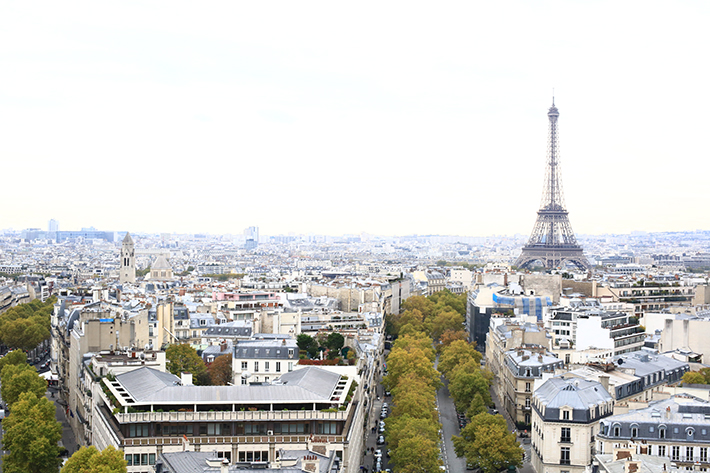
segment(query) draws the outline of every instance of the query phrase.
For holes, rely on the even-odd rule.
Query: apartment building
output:
[[[532,399],[535,381],[542,380],[544,373],[554,374],[555,370],[563,367],[563,362],[557,358],[543,347],[532,345],[526,345],[517,349],[506,352],[504,365],[498,377],[502,381],[496,384],[499,398],[503,403],[503,407],[515,422],[530,425],[532,418]]]
[[[626,312],[609,312],[604,310],[594,300],[583,303],[574,303],[569,307],[554,308],[550,310],[550,318],[546,321],[546,325],[553,338],[553,349],[564,350],[570,349],[583,350],[591,348],[600,349],[609,349],[614,356],[620,354],[639,350],[643,347],[646,335],[637,318]]]
[[[613,414],[614,400],[599,382],[555,377],[549,379],[536,390],[532,402],[531,453],[532,466],[538,473],[560,473],[583,472],[591,465],[594,453],[595,434],[599,431],[599,423]]]
[[[362,389],[356,389],[355,380],[317,367],[308,367],[285,373],[271,383],[257,383],[229,386],[193,386],[189,377],[180,378],[151,368],[143,367],[130,372],[102,378],[93,387],[93,438],[95,447],[102,449],[110,445],[123,450],[128,462],[128,472],[151,472],[159,454],[189,450],[209,452],[232,463],[249,461],[274,462],[279,451],[308,450],[327,456],[334,454],[342,463],[343,471],[358,470],[364,419],[361,404]]]
[[[640,352],[634,352],[615,357],[609,362],[592,362],[585,366],[573,369],[565,374],[566,378],[570,376],[582,379],[599,381],[617,402],[618,406],[620,401],[651,401],[668,386],[676,385],[681,381],[682,377],[690,368],[688,363],[664,356]]]
[[[600,424],[600,429],[596,439],[596,448],[599,453],[610,453],[616,448],[631,448],[634,453],[653,455],[670,460],[680,469],[706,471],[710,466],[708,453],[710,446],[710,403],[688,395],[675,395],[668,399],[649,403],[645,407],[606,418]]]
[[[233,346],[233,358],[232,363],[233,383],[246,385],[250,382],[269,382],[285,373],[293,371],[299,359],[299,349],[294,338],[285,335],[256,334],[253,340],[235,340]]]

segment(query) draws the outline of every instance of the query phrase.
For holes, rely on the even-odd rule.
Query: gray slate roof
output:
[[[181,386],[177,376],[146,367],[116,376],[116,379],[135,401],[132,405],[166,404],[216,404],[265,403],[269,402],[286,403],[329,403],[340,378],[338,374],[314,366],[310,366],[281,375],[279,384],[264,384],[221,386]]]
[[[580,379],[564,379],[559,377],[557,378],[550,378],[535,391],[535,396],[538,397],[547,408],[558,408],[566,406],[576,409],[586,410],[596,405],[606,403],[612,400],[611,396],[599,382]]]

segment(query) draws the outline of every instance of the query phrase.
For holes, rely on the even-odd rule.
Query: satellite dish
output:
[[[250,377],[251,377],[251,373],[247,372],[249,371],[243,371],[241,375],[242,378],[247,379]]]

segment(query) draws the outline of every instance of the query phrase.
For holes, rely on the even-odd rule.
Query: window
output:
[[[318,425],[318,433],[321,434],[328,434],[333,435],[337,434],[337,423],[333,422],[324,422],[319,424]]]
[[[525,385],[525,392],[531,392],[531,384],[530,382],[526,382]]]
[[[256,361],[254,363],[254,372],[258,372],[259,370],[259,363],[260,362]]]
[[[293,370],[293,362],[288,362],[288,372],[292,372]]]
[[[708,461],[708,457],[707,452],[708,454],[708,448],[706,447],[700,447],[699,456],[700,461],[705,463]]]
[[[692,461],[694,453],[694,447],[690,446],[687,446],[686,449],[686,460],[691,461]]]
[[[562,427],[561,430],[561,435],[560,442],[568,443],[571,442],[571,428],[567,427]]]
[[[238,459],[239,462],[268,462],[268,451],[240,451]]]
[[[631,437],[634,438],[638,437],[638,428],[634,426],[634,427],[631,428]]]
[[[526,408],[530,408],[531,404],[531,400],[528,396],[526,399],[525,397],[525,406]]]
[[[269,372],[270,370],[270,362],[266,361],[265,363],[264,361],[264,370],[265,372]]]
[[[666,431],[665,427],[661,427],[660,429],[659,427],[659,438],[664,439],[666,438],[666,434],[665,436]]]
[[[560,464],[563,465],[570,465],[570,448],[568,447],[561,447],[560,456]]]
[[[568,410],[564,410],[562,413],[562,416],[563,420],[569,420],[570,418],[570,414]]]
[[[275,364],[277,374],[279,372],[281,372],[281,362],[276,362]]]
[[[241,368],[243,371],[248,369],[248,366],[247,361],[242,361],[241,364]]]
[[[201,319],[200,322],[200,326],[206,326],[206,319]]]
[[[666,455],[666,446],[664,445],[659,445],[658,448],[658,456],[665,457]]]
[[[242,377],[241,379],[241,383],[242,385],[246,385],[247,383],[247,379]]]
[[[615,437],[619,437],[620,435],[620,428],[617,424],[617,426],[614,426],[613,432],[613,436]]]
[[[671,460],[676,461],[678,461],[680,458],[680,446],[672,446],[671,449]]]

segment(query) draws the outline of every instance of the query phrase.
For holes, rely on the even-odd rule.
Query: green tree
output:
[[[188,344],[175,344],[169,346],[166,351],[167,368],[173,374],[180,376],[181,373],[186,372],[193,374],[193,381],[196,385],[209,383],[207,373],[207,369],[205,364],[201,357],[197,354],[196,350]]]
[[[434,308],[433,313],[437,314],[446,308],[448,308],[457,312],[462,316],[465,316],[466,312],[466,306],[467,294],[456,295],[447,290],[444,290],[437,292],[428,297],[429,300],[434,303]]]
[[[7,355],[0,359],[0,374],[3,368],[8,365],[27,365],[27,355],[23,351],[18,349],[19,350],[14,350],[8,353]]]
[[[457,456],[466,458],[468,463],[480,468],[485,473],[497,473],[511,466],[517,467],[522,465],[523,449],[516,440],[515,435],[509,432],[505,421],[502,416],[483,413],[473,417],[472,422],[461,431],[461,437],[453,436],[452,438]]]
[[[416,309],[422,314],[424,318],[428,318],[430,316],[434,313],[434,302],[428,298],[424,296],[411,296],[405,300],[402,304],[403,309],[406,311],[412,311]]]
[[[23,365],[9,365],[5,366],[0,374],[0,378],[2,382],[0,389],[0,393],[3,399],[12,410],[14,405],[20,399],[22,394],[28,392],[38,397],[43,397],[47,389],[47,382],[39,375],[34,367],[25,364]]]
[[[438,368],[445,375],[450,372],[459,365],[473,360],[478,363],[479,368],[482,357],[481,353],[477,351],[473,345],[463,340],[459,340],[451,343],[446,347],[441,349],[441,354],[439,359]]]
[[[463,326],[464,317],[456,311],[446,307],[446,308],[438,312],[433,318],[431,325],[431,337],[435,340],[439,340],[444,332],[448,330],[461,330]]]
[[[0,316],[0,341],[9,347],[30,350],[36,348],[37,345],[50,337],[50,321],[53,305],[56,301],[56,297],[51,297],[44,303],[38,300],[16,306],[9,309]]]
[[[232,381],[232,355],[226,354],[217,357],[208,367],[208,371],[211,385],[226,385]]]
[[[703,375],[705,379],[705,384],[710,384],[710,368],[701,368],[699,371],[699,373]]]
[[[333,332],[328,335],[325,345],[328,349],[336,352],[341,349],[344,345],[345,341],[343,335],[337,332]]]
[[[319,344],[317,340],[310,336],[306,334],[299,334],[297,338],[297,344],[300,350],[305,351],[310,358],[315,358],[318,353]]]
[[[3,422],[5,433],[3,440],[4,448],[10,451],[9,455],[3,456],[3,472],[8,473],[56,473],[60,464],[58,443],[61,438],[62,432],[61,424],[55,419],[55,407],[45,396],[37,397],[34,393],[26,392],[21,395],[19,400],[13,405],[9,415]]]
[[[707,384],[705,377],[701,373],[689,371],[684,374],[681,381],[685,384]]]
[[[481,393],[476,393],[466,413],[466,414],[470,420],[479,414],[487,412],[487,407],[490,403],[486,403]]]
[[[397,447],[392,451],[391,460],[396,465],[396,471],[402,473],[440,473],[441,460],[439,458],[439,448],[436,441],[421,435],[407,436],[401,439]]]
[[[476,395],[480,395],[484,403],[488,406],[491,402],[488,381],[480,370],[474,371],[473,372],[461,369],[462,370],[455,370],[449,381],[449,390],[457,409],[461,411],[465,410],[470,406]]]
[[[428,382],[428,380],[415,377],[408,377],[406,382],[402,383],[393,389],[393,393],[396,401],[392,408],[392,415],[396,417],[406,414],[415,418],[424,418],[430,421],[436,421],[437,417],[435,407],[435,391]]]
[[[392,450],[398,446],[401,439],[416,435],[420,435],[435,440],[438,438],[438,431],[441,426],[438,421],[433,422],[428,418],[416,418],[406,413],[400,415],[392,415],[385,420],[386,424],[386,429],[385,434],[388,445]]]
[[[447,329],[442,334],[439,339],[439,349],[440,351],[455,341],[466,341],[469,335],[462,329],[457,330]]]
[[[388,374],[383,378],[383,383],[388,390],[391,390],[398,385],[401,379],[407,379],[415,377],[425,380],[430,386],[437,387],[441,384],[439,372],[433,366],[425,351],[417,347],[407,350],[394,346],[387,359],[388,367]]]
[[[109,446],[100,452],[94,445],[89,447],[82,447],[71,456],[62,468],[60,473],[126,473],[127,469],[127,464],[122,451],[116,450],[113,446]]]

